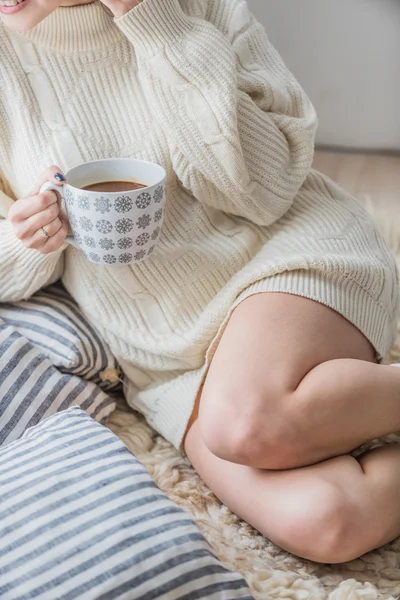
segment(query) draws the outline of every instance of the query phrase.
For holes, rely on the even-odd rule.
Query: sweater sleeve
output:
[[[0,189],[0,302],[13,302],[28,298],[40,289],[54,282],[61,277],[63,269],[63,262],[62,249],[52,254],[43,255],[36,251],[25,247],[15,235],[11,224],[6,218],[9,210],[14,200]]]
[[[218,26],[209,20],[187,15],[178,0],[145,0],[115,22],[135,48],[150,108],[168,140],[174,170],[182,184],[200,201],[224,212],[246,218],[259,225],[270,225],[286,213],[309,172],[312,163],[317,119],[310,101],[268,40],[264,29],[251,14],[245,0],[209,0],[212,15],[218,16]]]

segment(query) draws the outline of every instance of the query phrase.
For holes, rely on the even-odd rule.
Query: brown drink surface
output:
[[[131,191],[147,187],[146,185],[131,181],[108,181],[104,182],[94,183],[83,187],[82,189],[87,191],[96,192],[100,192],[104,193],[109,192],[124,192]]]

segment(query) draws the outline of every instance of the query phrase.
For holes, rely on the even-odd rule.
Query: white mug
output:
[[[89,162],[72,168],[65,174],[67,182],[61,187],[47,181],[41,188],[40,192],[52,190],[60,194],[64,202],[73,236],[67,236],[66,241],[82,251],[85,257],[93,263],[107,265],[121,265],[143,261],[152,253],[159,238],[163,221],[166,201],[166,172],[160,165],[150,162],[126,158],[113,158]],[[146,186],[140,189],[123,192],[98,192],[81,189],[87,186],[108,181],[133,181]]]

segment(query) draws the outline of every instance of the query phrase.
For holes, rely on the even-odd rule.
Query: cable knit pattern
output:
[[[198,390],[233,307],[251,294],[271,291],[292,293],[314,299],[340,312],[366,335],[381,358],[393,341],[398,303],[398,278],[393,258],[363,209],[337,186],[311,168],[316,117],[309,100],[268,41],[263,29],[250,13],[244,0],[147,0],[117,20],[99,3],[72,8],[59,8],[29,33],[14,33],[0,25],[0,42],[5,60],[0,61],[0,183],[3,191],[0,195],[0,301],[24,299],[62,274],[64,284],[108,343],[125,370],[127,402],[144,413],[150,424],[176,445],[180,446]],[[150,259],[132,266],[109,267],[92,265],[72,246],[46,257],[27,249],[15,238],[6,216],[13,199],[26,193],[43,170],[55,162],[65,171],[81,162],[108,157],[130,157],[158,162],[167,170],[167,214],[160,241]]]

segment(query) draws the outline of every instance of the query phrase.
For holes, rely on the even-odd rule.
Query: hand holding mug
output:
[[[160,237],[164,216],[166,201],[166,173],[163,167],[155,163],[127,158],[112,158],[87,162],[68,170],[65,175],[66,181],[61,187],[51,172],[51,179],[45,182],[40,189],[40,195],[52,202],[55,195],[61,196],[61,202],[65,208],[72,235],[56,234],[79,250],[87,260],[99,265],[118,266],[141,262],[151,256]],[[38,227],[44,227],[41,220]],[[64,220],[62,211],[60,220]]]
[[[50,181],[61,189],[65,180],[58,166],[52,166],[45,171],[29,194],[19,199],[12,205],[8,217],[13,227],[16,236],[26,247],[34,249],[43,254],[47,254],[57,251],[63,244],[68,233],[68,218],[60,204],[58,195],[53,191],[40,191],[45,182]]]

